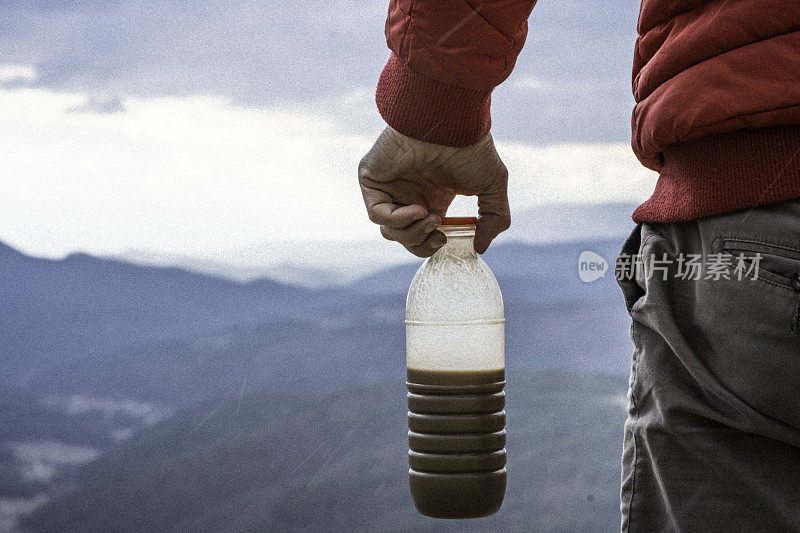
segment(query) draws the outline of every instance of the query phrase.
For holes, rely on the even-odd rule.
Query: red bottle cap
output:
[[[477,217],[441,217],[441,225],[444,226],[474,225],[476,225],[477,221]]]

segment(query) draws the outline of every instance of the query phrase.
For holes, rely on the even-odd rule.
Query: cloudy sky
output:
[[[0,0],[0,26],[4,44],[0,52],[0,239],[33,254],[56,256],[75,250],[111,254],[133,249],[188,255],[216,255],[232,249],[285,240],[360,240],[380,238],[365,218],[354,176],[357,162],[383,127],[373,103],[374,85],[388,54],[382,32],[386,8],[384,0],[161,2],[142,0],[76,0],[71,2]],[[636,0],[540,0],[531,18],[529,38],[514,74],[493,96],[494,136],[511,172],[512,207],[520,210],[540,203],[642,201],[654,185],[654,175],[639,166],[629,149],[630,67],[638,6]],[[465,199],[457,208],[464,214],[475,204]]]

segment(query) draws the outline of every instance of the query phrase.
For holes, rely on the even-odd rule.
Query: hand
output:
[[[359,181],[370,220],[379,226],[384,238],[399,242],[418,257],[429,257],[447,241],[444,234],[436,229],[456,194],[478,196],[479,215],[474,246],[477,253],[483,253],[495,237],[510,226],[510,212],[507,194],[507,169],[501,160],[489,135],[474,145],[459,148],[430,144],[407,137],[387,127],[361,161],[359,167]]]

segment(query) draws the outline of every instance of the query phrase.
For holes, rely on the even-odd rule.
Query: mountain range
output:
[[[142,266],[77,254],[56,261],[28,257],[5,246],[0,249],[0,342],[5,348],[0,355],[0,362],[7,370],[1,381],[52,394],[88,393],[103,397],[130,398],[176,404],[252,387],[340,386],[397,375],[402,370],[404,296],[418,262],[385,269],[347,285],[312,290],[263,279],[244,283],[174,268]],[[612,241],[538,245],[508,243],[496,245],[486,255],[505,293],[509,367],[550,367],[625,372],[628,358],[627,319],[612,275],[587,285],[577,277],[577,256],[588,248],[611,260],[619,243]]]
[[[197,255],[189,257],[175,254],[132,249],[108,258],[148,266],[170,266],[241,281],[265,278],[284,283],[311,288],[330,287],[334,285],[346,285],[385,268],[409,262],[410,254],[399,244],[383,240],[365,241],[276,241],[244,248],[232,249],[213,255]],[[551,244],[556,243],[624,240],[633,227],[631,215],[637,204],[621,202],[613,203],[577,204],[571,203],[542,205],[514,212],[512,227],[498,237],[497,243]]]
[[[31,257],[0,243],[0,364],[6,370],[0,377],[0,475],[0,531],[68,531],[165,529],[174,530],[310,530],[316,522],[338,527],[351,520],[353,530],[434,528],[410,508],[403,477],[404,298],[419,261],[396,264],[346,283],[310,288],[267,279],[241,281],[177,267],[151,266],[77,253],[58,260]],[[518,452],[506,515],[490,527],[513,530],[530,521],[545,530],[601,531],[615,521],[617,456],[625,379],[629,363],[628,318],[612,275],[584,284],[576,274],[579,253],[591,249],[611,263],[621,243],[612,239],[550,243],[498,242],[484,256],[499,280],[506,306],[510,410],[516,396],[518,436],[508,441]],[[146,508],[131,506],[131,498],[146,504]],[[160,482],[166,472],[175,483]]]
[[[551,531],[606,532],[619,528],[618,491],[625,383],[623,376],[595,376],[573,372],[521,370],[510,375],[507,408],[509,483],[503,508],[495,516],[471,521],[441,521],[420,516],[413,507],[408,489],[404,384],[397,381],[324,393],[312,391],[260,392],[211,401],[184,411],[136,435],[121,446],[80,470],[74,478],[78,489],[46,505],[23,521],[24,526],[40,532],[169,531],[255,531]]]

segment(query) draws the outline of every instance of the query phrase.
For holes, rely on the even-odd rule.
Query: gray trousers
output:
[[[623,532],[690,531],[738,532],[800,531],[800,201],[792,201],[691,222],[639,225],[626,242],[617,262],[617,275],[632,320],[631,335],[634,346],[622,463],[621,511]],[[688,273],[690,262],[699,256],[700,276]]]

